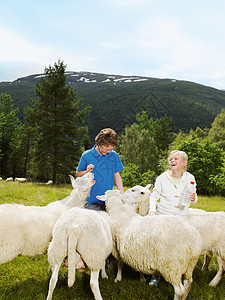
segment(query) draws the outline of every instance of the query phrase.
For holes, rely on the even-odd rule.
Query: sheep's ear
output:
[[[69,175],[71,182],[73,188],[75,188],[76,184],[75,186],[75,180],[73,176],[71,175]]]
[[[148,184],[148,186],[147,184],[145,188],[149,189],[150,191],[153,187],[153,184]]]
[[[107,195],[115,195],[113,196],[118,195],[119,195],[122,193],[118,190],[108,190],[104,193]]]
[[[102,201],[106,201],[107,198],[106,195],[102,195],[100,196],[96,196],[96,198]]]
[[[68,175],[70,178],[71,182],[75,180],[73,176],[72,175]]]
[[[95,184],[96,181],[95,180],[91,180],[89,184],[90,184],[90,188],[91,187]]]

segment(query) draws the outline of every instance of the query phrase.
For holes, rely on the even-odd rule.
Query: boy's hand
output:
[[[94,168],[94,165],[93,164],[89,164],[87,167],[87,172],[91,172]]]

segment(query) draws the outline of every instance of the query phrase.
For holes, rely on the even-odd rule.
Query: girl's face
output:
[[[177,152],[173,154],[169,157],[169,163],[171,170],[183,170],[187,164],[187,161],[183,161],[180,156],[179,152]]]

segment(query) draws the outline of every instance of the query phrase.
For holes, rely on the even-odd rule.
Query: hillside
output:
[[[167,114],[168,117],[172,117],[174,129],[177,132],[181,129],[186,132],[199,126],[200,128],[210,127],[215,117],[225,105],[225,91],[218,90],[213,88],[191,82],[168,79],[162,79],[134,76],[128,76],[110,75],[97,73],[79,72],[67,72],[67,83],[72,86],[74,90],[83,101],[84,105],[92,105],[92,110],[85,120],[89,128],[89,132],[91,139],[104,127],[113,127],[118,133],[122,132],[126,124],[132,124],[135,120],[136,113],[146,110],[149,116],[154,119],[159,118]],[[20,108],[19,118],[23,121],[23,106],[28,103],[28,98],[35,96],[34,91],[35,81],[36,83],[43,74],[37,74],[21,78],[11,82],[0,82],[0,93],[4,92],[11,95],[14,102],[15,106]]]

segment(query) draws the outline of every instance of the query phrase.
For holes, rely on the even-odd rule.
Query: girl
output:
[[[153,191],[150,197],[150,202],[149,215],[163,214],[167,214],[180,215],[186,217],[188,216],[188,207],[192,204],[196,204],[198,200],[196,192],[196,184],[195,179],[193,175],[186,171],[187,169],[188,157],[186,153],[178,150],[173,150],[170,154],[168,159],[170,168],[170,170],[168,170],[157,177]],[[188,194],[187,188],[188,189],[191,184],[194,192]],[[159,203],[156,202],[160,199]],[[185,198],[187,199],[185,202]]]
[[[149,199],[150,201],[149,216],[158,215],[179,215],[185,218],[188,218],[188,209],[191,204],[196,204],[198,200],[196,190],[196,184],[194,176],[187,171],[188,156],[184,151],[175,150],[170,153],[168,160],[170,169],[160,175],[156,178],[155,185],[152,193]],[[154,285],[158,287],[159,283],[160,276],[155,276],[153,275],[149,283],[150,285]],[[188,192],[188,188],[193,190]]]

